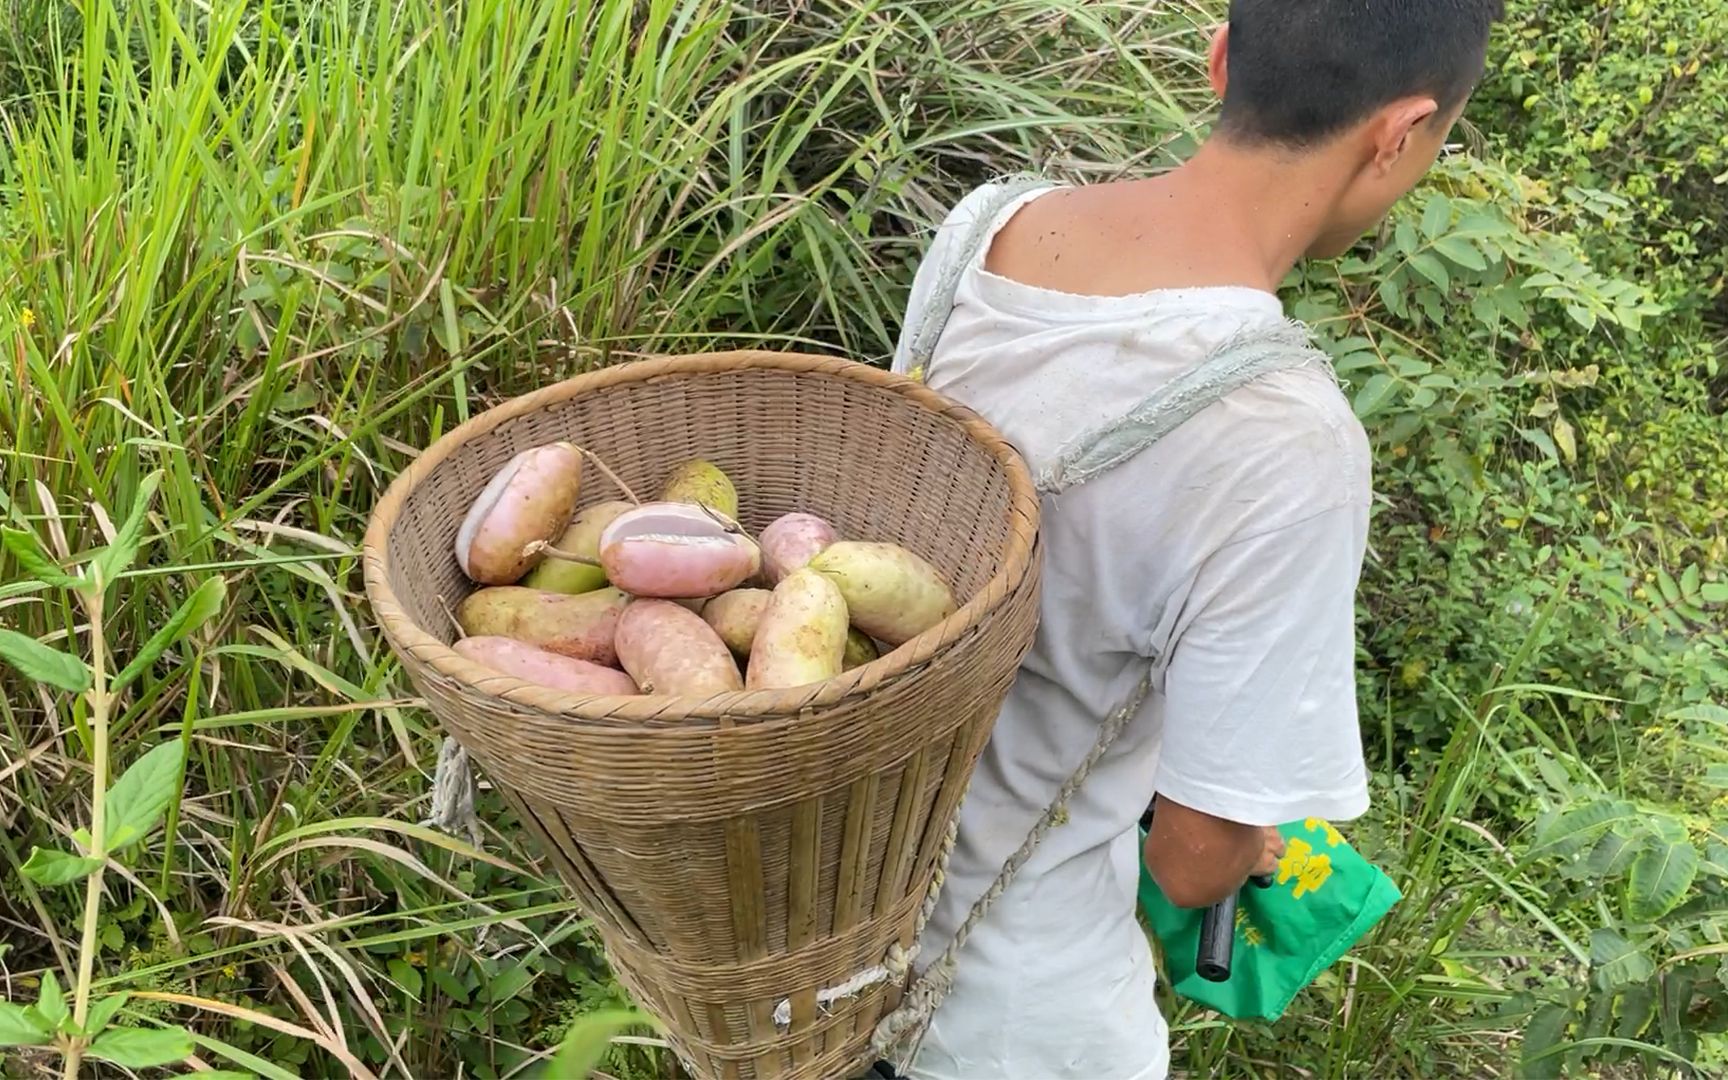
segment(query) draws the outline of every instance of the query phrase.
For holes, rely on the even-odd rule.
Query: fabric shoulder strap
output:
[[[967,269],[977,257],[990,236],[996,217],[1018,198],[1037,189],[1057,186],[1054,182],[1029,174],[1017,174],[999,181],[980,205],[963,240],[937,268],[937,276],[932,292],[916,314],[918,322],[909,351],[909,371],[927,374],[934,351],[951,317],[959,284]]]

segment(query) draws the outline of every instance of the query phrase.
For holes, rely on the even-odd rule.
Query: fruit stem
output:
[[[632,490],[597,454],[579,445],[571,443],[586,457],[634,504],[638,507],[642,505],[642,501]],[[569,561],[583,561],[573,559]]]
[[[530,557],[542,554],[553,559],[571,562],[594,567],[601,567],[601,563],[597,560],[561,549],[544,540],[536,540],[523,547],[523,555]]]

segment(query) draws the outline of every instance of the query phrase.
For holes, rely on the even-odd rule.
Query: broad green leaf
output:
[[[603,1060],[614,1037],[630,1028],[647,1022],[646,1016],[633,1010],[613,1009],[598,1011],[580,1016],[569,1027],[554,1058],[543,1075],[548,1080],[589,1076]]]
[[[1680,593],[1688,602],[1697,603],[1700,599],[1701,570],[1697,564],[1692,564],[1687,566],[1680,581]]]
[[[1655,974],[1655,963],[1644,948],[1629,941],[1615,929],[1600,928],[1593,931],[1591,937],[1591,963],[1596,968],[1597,981],[1602,990],[1612,992],[1627,986],[1644,983]]]
[[[1658,568],[1656,572],[1658,588],[1664,600],[1670,604],[1680,603],[1681,597],[1679,586],[1664,568]]]
[[[91,686],[91,672],[81,659],[60,651],[15,631],[0,629],[0,657],[29,678],[70,692],[81,693]]]
[[[161,470],[156,470],[147,475],[141,482],[132,507],[126,519],[118,529],[112,542],[96,556],[95,561],[102,569],[101,579],[105,585],[114,582],[133,565],[140,547],[143,528],[151,503],[163,477]]]
[[[110,787],[106,802],[107,829],[106,848],[109,853],[118,852],[147,836],[155,827],[178,792],[181,774],[182,746],[176,741],[159,744],[141,757]]]
[[[167,650],[194,632],[220,612],[226,597],[226,583],[220,576],[207,579],[178,607],[174,613],[146,642],[140,650],[114,680],[111,689],[117,691],[137,678]]]
[[[83,584],[82,580],[67,573],[48,557],[33,534],[27,531],[13,528],[0,529],[0,547],[10,554],[28,576],[57,587],[76,588]]]
[[[1492,291],[1492,299],[1496,306],[1509,321],[1522,329],[1527,329],[1530,325],[1530,317],[1527,309],[1515,288],[1511,286],[1503,286]]]
[[[1642,835],[1633,837],[1619,831],[1611,830],[1601,836],[1587,858],[1587,865],[1593,875],[1604,878],[1617,877],[1625,872],[1634,857],[1648,839]]]
[[[0,1047],[35,1046],[48,1045],[52,1040],[52,1033],[31,1017],[24,1007],[6,1002],[0,1002]]]
[[[1383,304],[1391,314],[1403,318],[1407,313],[1407,307],[1404,295],[1394,277],[1385,277],[1378,287],[1378,294]]]
[[[190,1033],[179,1026],[159,1029],[113,1028],[96,1038],[89,1048],[89,1055],[129,1068],[137,1069],[168,1065],[185,1059],[194,1052],[194,1044]]]
[[[46,971],[43,976],[36,1008],[54,1029],[58,1029],[69,1014],[69,1010],[56,976],[52,971]]]
[[[129,999],[129,993],[117,993],[99,999],[92,1003],[86,1025],[85,1035],[100,1034]]]
[[[1407,257],[1417,251],[1420,241],[1415,228],[1407,219],[1398,223],[1394,231],[1394,249],[1399,255]]]
[[[1354,403],[1354,410],[1359,418],[1365,418],[1371,415],[1384,405],[1396,387],[1396,381],[1390,374],[1380,373],[1371,377],[1357,394]]]
[[[1481,250],[1469,241],[1457,236],[1449,235],[1437,238],[1433,243],[1434,249],[1444,257],[1454,263],[1474,271],[1486,270],[1487,261]]]
[[[1728,764],[1717,763],[1711,765],[1706,769],[1702,779],[1704,783],[1714,787],[1728,789]]]
[[[411,999],[420,1000],[424,984],[424,980],[419,970],[400,958],[392,958],[387,966],[391,978]]]
[[[1721,604],[1728,603],[1728,583],[1711,583],[1702,585],[1699,591],[1700,599],[1706,604]]]
[[[1559,461],[1559,452],[1553,441],[1552,437],[1546,432],[1538,429],[1519,429],[1519,434],[1533,445],[1537,446],[1550,460]]]
[[[52,886],[68,884],[82,879],[97,869],[102,864],[95,858],[75,856],[63,852],[35,847],[21,869],[25,875],[40,884]]]
[[[1409,266],[1444,292],[1450,289],[1450,276],[1443,262],[1430,252],[1419,252],[1409,259]]]
[[[1452,207],[1450,200],[1445,195],[1435,194],[1429,200],[1425,208],[1421,225],[1423,236],[1427,239],[1432,240],[1441,235],[1451,223]]]
[[[1546,853],[1565,855],[1577,852],[1594,840],[1601,831],[1612,824],[1627,822],[1641,825],[1642,817],[1632,804],[1619,800],[1603,799],[1562,813],[1537,833],[1537,848]]]
[[[1700,866],[1701,872],[1717,879],[1728,879],[1728,846],[1719,841],[1711,840],[1706,845],[1705,857]]]
[[[1521,1050],[1521,1062],[1516,1074],[1522,1080],[1558,1080],[1563,1059],[1557,1054],[1548,1052],[1558,1045],[1563,1037],[1571,1016],[1571,1008],[1558,1004],[1550,1004],[1537,1011],[1526,1029]]]
[[[1699,854],[1689,841],[1667,841],[1655,842],[1643,850],[1634,859],[1628,876],[1627,889],[1627,913],[1629,918],[1641,922],[1652,922],[1667,914],[1681,903],[1690,889],[1699,869]]]

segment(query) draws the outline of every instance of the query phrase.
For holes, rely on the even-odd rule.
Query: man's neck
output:
[[[1244,274],[1273,292],[1322,234],[1328,209],[1339,196],[1336,168],[1316,155],[1294,155],[1283,151],[1246,147],[1216,138],[1205,143],[1185,164],[1154,181],[1170,197],[1188,205],[1202,215],[1221,250],[1239,253]]]

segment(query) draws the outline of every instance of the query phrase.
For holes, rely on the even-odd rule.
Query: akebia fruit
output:
[[[842,670],[849,670],[879,659],[880,653],[874,640],[854,626],[849,631],[845,648]]]
[[[661,500],[668,502],[681,502],[708,506],[728,518],[736,518],[739,506],[736,490],[731,480],[719,467],[708,461],[697,459],[683,463],[670,474],[662,491]]]
[[[543,557],[533,546],[557,536],[568,526],[579,496],[583,465],[583,453],[571,443],[559,442],[526,450],[512,458],[491,479],[470,508],[458,530],[454,551],[460,568],[471,580],[483,585],[505,585],[517,582]]]
[[[763,573],[770,585],[778,584],[787,574],[806,565],[810,559],[836,541],[838,537],[834,527],[823,519],[812,514],[793,512],[778,518],[762,530],[759,537],[763,563]]]
[[[757,629],[749,657],[746,684],[748,689],[777,689],[798,687],[820,682],[841,674],[848,633],[848,610],[840,590],[831,579],[807,567],[789,573],[772,592]]]
[[[500,636],[531,644],[555,653],[609,666],[617,662],[614,640],[617,623],[630,598],[616,588],[605,588],[577,595],[566,595],[517,586],[502,586],[478,590],[461,603],[455,615],[464,632],[471,637]]]
[[[770,590],[747,588],[731,590],[710,600],[701,613],[704,618],[734,654],[748,657],[760,621],[771,595]]]
[[[531,570],[520,583],[527,587],[573,595],[598,589],[608,583],[604,571],[599,565],[548,556]],[[620,515],[632,508],[632,504],[622,501],[608,501],[591,506],[579,512],[575,519],[553,545],[559,551],[597,562],[600,537],[605,528]]]
[[[952,593],[932,564],[897,544],[838,540],[812,559],[807,566],[833,581],[844,598],[852,625],[882,642],[895,647],[930,628],[958,610]]]
[[[648,599],[633,601],[618,620],[615,643],[619,661],[645,694],[701,696],[743,689],[743,679],[734,658],[723,641],[701,617],[670,601]]]
[[[546,687],[575,693],[613,695],[635,695],[640,691],[629,675],[616,669],[558,654],[509,638],[497,636],[467,637],[455,643],[452,649],[460,655],[504,674]]]
[[[686,503],[650,503],[619,515],[601,534],[599,560],[611,584],[637,597],[668,599],[691,599],[711,597],[730,590],[760,570],[760,549],[732,520],[707,507]]]

